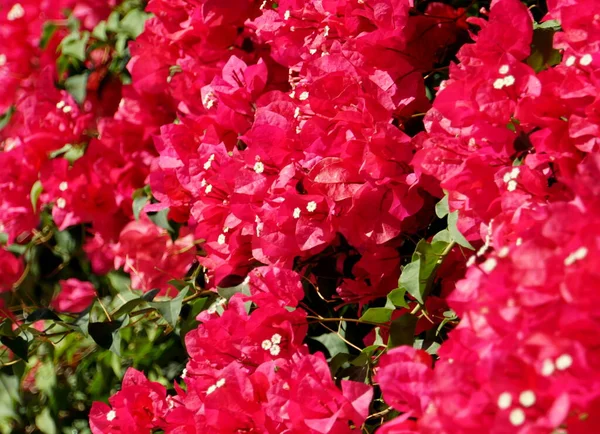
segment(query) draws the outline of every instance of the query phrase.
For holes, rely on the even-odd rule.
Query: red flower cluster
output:
[[[168,397],[162,385],[148,381],[140,372],[130,369],[126,375],[122,390],[110,398],[111,408],[103,403],[95,403],[89,416],[94,433],[148,432],[150,428],[160,428],[169,433],[235,433],[239,432],[282,433],[358,433],[368,414],[373,392],[369,385],[352,381],[342,381],[342,390],[337,388],[329,371],[329,367],[322,354],[311,355],[302,343],[306,333],[306,314],[296,306],[303,293],[299,275],[287,270],[269,266],[257,268],[250,273],[248,283],[251,295],[236,294],[228,302],[221,298],[199,315],[200,326],[186,335],[186,346],[191,358],[183,375],[185,388],[176,385],[177,395]],[[248,314],[249,307],[253,302],[258,306]]]

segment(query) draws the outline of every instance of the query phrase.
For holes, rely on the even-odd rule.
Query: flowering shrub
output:
[[[170,0],[91,2],[86,0],[8,1],[0,6],[0,35],[12,43],[0,52],[0,248],[0,378],[7,393],[0,396],[0,431],[113,433],[376,433],[594,433],[600,416],[596,250],[600,249],[599,118],[600,4],[594,0],[516,1],[330,0],[326,1]]]

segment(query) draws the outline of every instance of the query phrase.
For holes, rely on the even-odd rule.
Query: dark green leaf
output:
[[[552,22],[547,22],[534,29],[533,39],[531,46],[531,53],[527,60],[527,64],[533,68],[537,72],[539,72],[560,63],[562,59],[560,51],[556,50],[553,45],[554,39],[554,34],[561,28],[556,21],[555,24],[549,24]]]
[[[105,349],[109,349],[112,347],[115,336],[119,329],[123,323],[123,321],[109,321],[105,322],[90,322],[88,326],[88,330],[89,334],[97,344],[101,347]]]
[[[28,348],[29,342],[22,338],[18,336],[13,338],[5,336],[0,337],[0,342],[10,349],[17,356],[25,361],[28,361]]]
[[[58,26],[54,23],[50,21],[49,21],[44,24],[39,44],[40,47],[43,51],[47,47],[49,42],[55,33],[58,28]]]
[[[417,316],[407,313],[393,320],[391,324],[388,345],[388,349],[403,345],[413,345],[415,330],[418,320]]]
[[[46,320],[61,321],[60,317],[57,316],[54,312],[47,308],[42,308],[36,310],[27,316],[26,322],[34,322],[40,320]]]

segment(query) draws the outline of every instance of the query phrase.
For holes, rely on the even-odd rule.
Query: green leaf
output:
[[[144,30],[145,22],[151,15],[146,13],[139,9],[133,9],[129,11],[121,21],[120,25],[120,29],[125,32],[133,39],[137,38]]]
[[[140,305],[140,304],[152,301],[155,297],[160,291],[160,289],[154,289],[147,292],[141,297],[133,299],[128,301],[120,307],[111,316],[116,319],[124,315],[128,314],[134,309]]]
[[[329,358],[332,358],[336,356],[341,353],[346,353],[348,350],[346,343],[335,333],[327,333],[316,337],[312,337],[312,339],[317,341],[324,345],[327,350],[329,354]]]
[[[49,21],[44,24],[40,40],[39,45],[42,50],[46,49],[50,41],[58,28],[56,24],[50,21]]]
[[[120,355],[120,344],[121,340],[119,332],[120,328],[127,325],[129,321],[129,317],[125,317],[123,321],[92,322],[89,323],[88,328],[89,334],[96,343],[102,348],[113,351],[115,354]]]
[[[410,263],[403,267],[399,281],[400,286],[406,289],[407,292],[415,298],[421,305],[424,301],[422,295],[422,291],[424,288],[424,284],[421,283],[420,275],[421,261],[422,260],[418,259]]]
[[[458,210],[448,214],[448,229],[453,240],[458,244],[464,247],[469,249],[474,250],[473,246],[466,239],[460,232],[457,227],[458,215]]]
[[[150,199],[146,196],[139,196],[139,197],[134,198],[132,208],[133,206],[133,213],[136,220],[139,220],[139,217],[141,212],[146,205]]]
[[[241,293],[245,295],[251,295],[249,285],[245,280],[238,285],[232,287],[222,288],[217,286],[217,291],[220,296],[228,300],[234,295],[238,293]]]
[[[53,418],[50,413],[50,410],[46,407],[35,417],[35,421],[36,425],[40,431],[44,434],[57,434],[56,426]]]
[[[63,39],[61,46],[62,54],[80,61],[84,62],[86,58],[86,48],[89,37],[89,32],[84,32],[80,34],[77,30]]]
[[[449,214],[449,210],[448,195],[446,195],[436,204],[435,209],[436,215],[440,218],[442,218]]]
[[[149,302],[150,306],[156,309],[170,326],[174,329],[177,323],[181,309],[183,300],[188,290],[185,289],[179,293],[177,297],[173,298],[172,300],[159,302]]]
[[[38,369],[35,374],[35,381],[36,387],[47,395],[51,395],[50,394],[56,385],[56,370],[53,364],[49,363],[43,363]]]
[[[556,50],[553,45],[555,33],[560,30],[560,25],[556,22],[548,21],[534,28],[533,37],[531,47],[531,53],[525,62],[537,72],[539,72],[560,63],[562,59],[560,51]]]
[[[33,185],[31,189],[30,196],[30,198],[32,206],[34,213],[37,212],[37,203],[41,194],[43,190],[43,186],[40,180],[37,180]]]
[[[393,290],[388,294],[387,299],[390,302],[395,306],[398,307],[408,308],[409,307],[405,299],[406,290],[404,287],[400,287]]]
[[[108,40],[107,35],[107,22],[105,21],[100,21],[95,27],[92,31],[92,37],[99,40],[104,41]]]
[[[8,124],[10,121],[15,110],[15,106],[11,106],[6,112],[1,115],[0,116],[0,130],[4,129]]]
[[[386,323],[390,321],[394,309],[387,308],[383,307],[383,308],[378,307],[376,308],[370,308],[366,310],[359,320],[365,322],[382,324],[380,323]]]
[[[392,321],[389,333],[388,350],[403,345],[413,345],[415,331],[418,320],[417,316],[407,313]]]
[[[87,89],[88,73],[76,75],[67,78],[65,81],[65,88],[73,97],[80,105],[85,101],[87,93]]]
[[[19,336],[13,338],[5,336],[0,337],[0,342],[10,349],[17,356],[25,361],[28,361],[28,348],[29,342]]]

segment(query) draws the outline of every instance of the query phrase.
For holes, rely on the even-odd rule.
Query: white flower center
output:
[[[317,203],[314,201],[310,201],[307,205],[306,209],[307,209],[308,212],[313,212],[315,211],[317,207]]]
[[[497,402],[497,404],[500,409],[505,409],[509,408],[512,402],[512,397],[510,393],[508,392],[504,392],[499,395]]]
[[[274,344],[270,349],[269,351],[272,356],[276,356],[280,354],[280,350],[281,350],[279,345]]]
[[[530,407],[535,404],[536,400],[536,397],[534,392],[530,390],[526,390],[521,393],[519,397],[519,402],[525,407]]]
[[[112,421],[116,418],[116,414],[115,410],[111,410],[106,414],[106,418],[108,421]]]
[[[523,410],[519,408],[514,408],[511,412],[509,416],[509,419],[512,425],[517,426],[518,426],[522,425],[525,421],[525,414]]]
[[[573,361],[572,357],[568,354],[563,354],[556,359],[555,363],[556,369],[561,370],[565,370],[572,366]]]
[[[64,181],[59,184],[59,190],[63,192],[67,190],[68,188],[68,183]]]
[[[1,53],[0,56],[0,67],[5,65],[7,62],[7,56],[5,54]]]
[[[565,63],[566,66],[569,67],[573,66],[574,65],[576,61],[576,57],[572,55],[568,57]]]
[[[309,92],[305,91],[299,95],[299,100],[302,101],[307,100],[309,96]]]
[[[581,57],[579,61],[580,65],[584,66],[588,66],[592,63],[593,59],[592,55],[590,54],[585,54],[585,55]]]
[[[212,187],[213,188],[211,184],[207,184],[205,189],[205,193],[208,194],[212,191]]]
[[[509,65],[505,65],[507,64],[503,65],[499,68],[499,73],[503,75],[505,75],[509,72],[510,68]]]
[[[225,244],[226,240],[226,236],[224,234],[220,234],[217,241],[219,245],[221,245]]]
[[[576,261],[582,260],[586,257],[588,253],[588,249],[587,248],[582,246],[570,254],[565,258],[564,263],[565,266],[569,266],[573,265]]]
[[[297,219],[300,217],[301,213],[301,209],[297,207],[293,210],[293,216],[296,220]]]
[[[544,376],[548,376],[552,375],[555,369],[553,362],[549,359],[545,359],[542,364],[541,374]]]
[[[8,22],[9,21],[13,21],[17,19],[21,18],[25,15],[25,11],[21,5],[20,3],[16,3],[9,11],[7,15]]]
[[[260,174],[264,172],[264,165],[262,162],[258,161],[254,164],[254,171],[258,174]]]
[[[64,209],[66,205],[66,200],[63,198],[58,198],[56,202],[57,207],[61,209]]]

